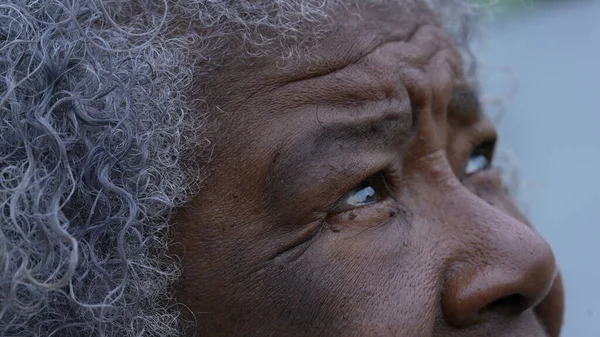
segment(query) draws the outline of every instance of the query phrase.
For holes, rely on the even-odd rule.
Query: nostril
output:
[[[479,310],[480,315],[485,312],[492,312],[511,315],[518,314],[524,311],[529,307],[528,302],[529,302],[525,296],[518,294],[514,294],[506,296],[496,300]]]

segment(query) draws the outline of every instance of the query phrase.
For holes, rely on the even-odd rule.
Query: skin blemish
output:
[[[341,230],[341,226],[336,224],[328,224],[328,228],[333,232],[340,232]]]

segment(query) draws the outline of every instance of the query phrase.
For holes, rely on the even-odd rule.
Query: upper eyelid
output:
[[[477,88],[474,87],[466,83],[459,83],[454,87],[450,101],[448,104],[448,111],[449,117],[455,118],[468,124],[472,124],[474,121],[478,121],[485,118],[483,111],[483,107],[479,96]]]
[[[466,161],[476,149],[483,149],[489,152],[490,154],[488,159],[492,160],[497,146],[497,132],[494,126],[489,119],[483,118],[474,125],[472,125],[460,131],[461,135],[457,141],[461,142],[466,140],[468,146],[465,152],[461,152],[461,161]]]
[[[485,140],[477,145],[472,152],[479,150],[486,152],[489,152],[489,156],[488,153],[484,153],[489,161],[491,162],[493,159],[496,147],[496,139],[491,139],[489,140]]]

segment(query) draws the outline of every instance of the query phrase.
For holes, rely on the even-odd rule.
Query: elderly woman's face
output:
[[[186,304],[195,315],[202,336],[557,336],[562,316],[562,291],[552,251],[507,197],[497,171],[489,167],[496,138],[494,127],[483,117],[476,92],[464,79],[459,52],[428,11],[417,8],[407,10],[388,5],[336,18],[337,29],[299,61],[268,60],[219,74],[212,84],[222,115],[213,116],[217,127],[212,168],[199,196],[181,211],[175,223],[175,239],[183,248],[183,276],[177,288],[177,300]]]

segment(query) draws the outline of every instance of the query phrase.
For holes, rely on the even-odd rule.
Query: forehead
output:
[[[417,132],[428,140],[436,140],[425,146],[420,146],[417,155],[439,145],[442,140],[437,135],[437,128],[426,127],[446,120],[442,115],[430,116],[433,111],[442,112],[448,103],[448,98],[462,80],[462,59],[451,38],[441,27],[435,14],[421,2],[400,2],[392,1],[341,10],[333,14],[333,29],[313,46],[299,51],[298,57],[282,59],[279,55],[243,60],[234,66],[211,73],[212,80],[203,84],[209,86],[205,91],[213,95],[206,100],[215,108],[215,127],[210,128],[211,137],[217,147],[213,163],[221,162],[224,167],[243,159],[254,164],[249,170],[256,170],[257,162],[269,163],[276,160],[275,153],[289,153],[293,160],[300,160],[298,146],[308,148],[324,148],[323,126],[327,127],[326,137],[335,137],[329,126],[339,127],[341,139],[355,132],[360,133],[374,123],[388,126],[385,137],[379,137],[379,146],[404,141],[397,135],[409,133],[391,130],[407,124],[420,125]],[[361,146],[376,145],[358,136]]]
[[[297,59],[299,67],[294,68],[293,65],[279,70],[296,70],[303,69],[310,76],[321,71],[329,72],[356,62],[383,44],[398,41],[408,41],[421,26],[428,25],[439,27],[436,14],[422,1],[366,1],[360,7],[341,9],[332,13],[332,31],[309,48],[301,49]]]
[[[357,6],[339,6],[330,13],[330,30],[321,37],[308,43],[302,40],[291,40],[271,50],[266,56],[254,57],[238,57],[241,55],[231,55],[232,59],[224,68],[206,74],[207,78],[200,78],[208,85],[222,90],[225,86],[228,93],[240,93],[241,98],[230,95],[222,95],[222,91],[213,94],[223,104],[235,102],[237,98],[243,100],[264,88],[276,87],[288,82],[293,82],[334,72],[359,61],[384,44],[394,42],[408,42],[419,28],[426,26],[439,28],[437,34],[430,36],[429,48],[441,48],[452,43],[452,39],[443,32],[436,14],[423,1],[383,0],[371,0],[362,2]],[[207,86],[207,92],[211,93],[211,88]]]

